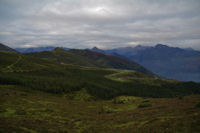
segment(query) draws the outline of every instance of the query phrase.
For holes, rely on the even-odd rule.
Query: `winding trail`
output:
[[[116,70],[116,73],[110,74],[105,76],[105,77],[110,79],[119,81],[123,81],[125,79],[118,77],[117,79],[115,76],[123,74],[130,72],[135,72],[132,70],[120,70],[118,73]]]

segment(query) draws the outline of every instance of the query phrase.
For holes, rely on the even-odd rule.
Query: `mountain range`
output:
[[[23,52],[23,56],[30,57],[32,57],[39,60],[42,59],[48,61],[55,62],[61,64],[68,64],[80,66],[89,67],[108,68],[131,70],[134,70],[148,75],[155,76],[157,76],[156,75],[142,66],[133,61],[131,61],[125,58],[121,58],[116,56],[104,54],[102,53],[93,51],[88,49],[83,50],[73,49],[63,48],[55,47],[57,48],[51,47],[40,47],[36,48],[24,48],[22,54]],[[17,52],[15,50],[5,45],[1,44],[1,51],[13,52]],[[16,50],[19,50],[18,47]]]

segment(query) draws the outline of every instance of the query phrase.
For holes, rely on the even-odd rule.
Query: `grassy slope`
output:
[[[154,74],[138,64],[132,61],[131,61],[117,57],[106,55],[88,50],[65,50],[60,48],[56,48],[56,49],[52,51],[48,51],[36,53],[31,53],[27,54],[27,55],[45,59],[61,63],[77,65],[84,66],[94,67],[107,68],[126,69],[131,70],[135,70],[146,74],[153,75],[155,75]]]
[[[171,80],[166,80],[145,75],[141,73],[134,71],[121,70],[111,69],[102,69],[98,68],[82,67],[71,65],[66,65],[60,64],[46,60],[39,59],[20,54],[14,53],[1,52],[1,56],[0,60],[2,64],[0,68],[1,72],[0,77],[0,83],[3,84],[18,85],[26,87],[31,89],[40,90],[53,93],[67,93],[82,90],[80,89],[84,88],[92,95],[97,98],[104,99],[109,99],[121,95],[130,95],[148,97],[171,97],[178,96],[187,95],[195,93],[200,93],[200,85],[196,83],[188,82],[179,82]],[[126,82],[120,82],[117,80],[115,80],[117,75],[119,79]],[[113,78],[112,74],[117,73]]]
[[[84,66],[95,67],[95,65],[89,60],[81,56],[77,55],[74,54],[66,50],[60,48],[56,48],[56,49],[52,51],[48,51],[32,53],[28,53],[27,55],[40,58],[60,63],[77,65]]]

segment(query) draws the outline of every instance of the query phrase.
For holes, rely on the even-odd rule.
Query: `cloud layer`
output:
[[[44,0],[0,0],[0,41],[12,47],[24,47],[53,45],[56,46],[61,46],[73,48],[90,48],[94,46],[102,48],[108,48],[130,46],[134,46],[138,44],[149,45],[154,45],[158,43],[164,43],[172,46],[185,47],[191,47],[200,50],[200,0],[120,0]]]

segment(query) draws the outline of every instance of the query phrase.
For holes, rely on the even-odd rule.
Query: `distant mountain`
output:
[[[127,58],[136,62],[142,65],[148,69],[164,77],[176,79],[184,81],[196,81],[200,82],[200,52],[190,49],[183,49],[175,47],[170,47],[166,45],[160,44],[158,44],[154,47],[139,46],[133,47],[128,47],[116,49],[106,50],[103,52],[109,53],[114,51],[114,52],[122,55]]]
[[[91,50],[95,52],[104,53],[106,53],[104,51],[96,47],[93,47]]]
[[[188,50],[194,51],[194,49],[190,47],[186,48],[183,49]]]
[[[16,48],[15,50],[21,53],[28,53],[39,52],[46,51],[50,51],[56,48],[57,47],[50,46],[46,46],[48,47],[38,47],[24,48]],[[70,48],[62,48],[67,50]]]
[[[137,53],[146,49],[150,47],[146,46],[139,45],[135,47],[125,47],[113,49],[103,51],[106,53],[115,53],[125,56],[123,55],[127,55],[125,57],[137,54]]]
[[[17,52],[15,50],[1,43],[0,44],[0,51],[4,51]]]
[[[76,50],[78,49],[65,50],[61,48],[57,48],[52,51],[46,51],[42,52],[32,53],[27,54],[27,55],[36,57],[48,60],[66,64],[71,64],[76,65],[93,67],[108,68],[123,69],[132,70],[136,70],[136,71],[151,75],[155,75],[152,72],[146,69],[140,65],[134,62],[127,59],[120,58],[115,56],[106,55],[102,53],[96,52],[89,50]]]

